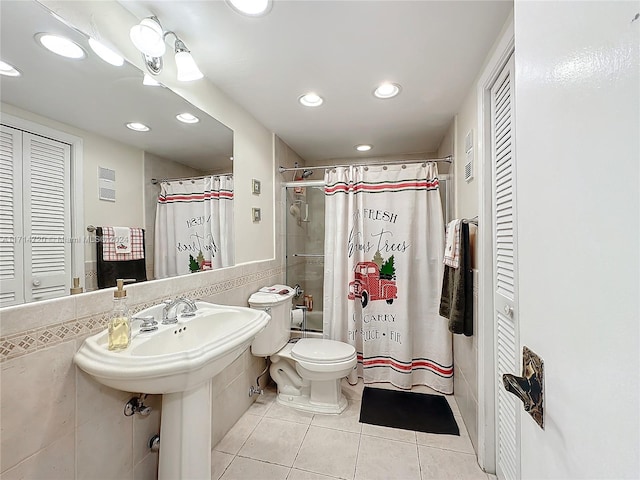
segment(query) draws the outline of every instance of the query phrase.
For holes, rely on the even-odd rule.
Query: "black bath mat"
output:
[[[448,402],[444,396],[373,388],[365,387],[363,392],[359,422],[370,424],[429,433],[459,435],[459,429]]]

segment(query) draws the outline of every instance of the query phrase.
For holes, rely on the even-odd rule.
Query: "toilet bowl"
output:
[[[357,362],[355,349],[352,345],[328,339],[308,338],[290,340],[291,309],[294,292],[290,287],[279,285],[266,287],[251,295],[249,301],[250,307],[266,310],[271,316],[271,320],[265,329],[256,336],[251,346],[252,355],[271,358],[270,374],[278,388],[277,402],[299,410],[315,413],[338,414],[346,409],[348,402],[341,389],[340,381],[352,371]]]

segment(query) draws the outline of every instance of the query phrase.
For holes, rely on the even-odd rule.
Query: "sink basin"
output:
[[[196,302],[198,309],[194,317],[178,316],[178,324],[161,325],[163,305],[156,305],[138,313],[136,317],[152,316],[159,323],[157,332],[140,332],[140,322],[134,322],[131,345],[123,351],[108,351],[108,334],[106,330],[86,339],[74,357],[75,363],[99,382],[110,387],[125,391],[152,394],[162,394],[161,435],[158,475],[159,480],[194,479],[211,479],[212,378],[239,357],[255,337],[268,323],[270,316],[264,311],[249,308],[218,305],[205,302]]]
[[[139,331],[139,322],[134,322],[131,345],[123,351],[108,351],[108,335],[107,330],[87,338],[75,356],[75,362],[80,368],[94,377],[98,382],[119,390],[152,394],[161,394],[186,391],[210,379],[235,360],[266,325],[270,317],[263,311],[242,307],[223,306],[204,302],[196,302],[198,309],[194,317],[179,317],[179,323],[171,325],[161,325],[162,304],[151,307],[138,313],[136,317],[153,316],[159,324],[157,331],[145,333]]]

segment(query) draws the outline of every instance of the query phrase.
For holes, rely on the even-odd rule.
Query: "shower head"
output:
[[[313,171],[312,170],[304,169],[302,173],[301,178],[306,178],[310,177],[313,173]]]

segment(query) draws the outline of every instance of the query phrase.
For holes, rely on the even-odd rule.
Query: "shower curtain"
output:
[[[225,175],[205,177],[200,179],[165,182],[161,182],[161,190],[157,201],[155,227],[154,260],[154,268],[155,278],[164,278],[199,271],[230,266],[234,264],[233,235],[233,177]]]
[[[445,319],[438,314],[443,273],[444,231],[442,208],[438,187],[437,166],[433,163],[407,165],[340,167],[325,172],[325,269],[324,292],[324,333],[326,337],[352,344],[357,349],[358,365],[347,380],[354,384],[360,376],[365,383],[388,382],[398,387],[408,389],[413,385],[427,385],[443,393],[453,393],[453,365],[452,338]]]

